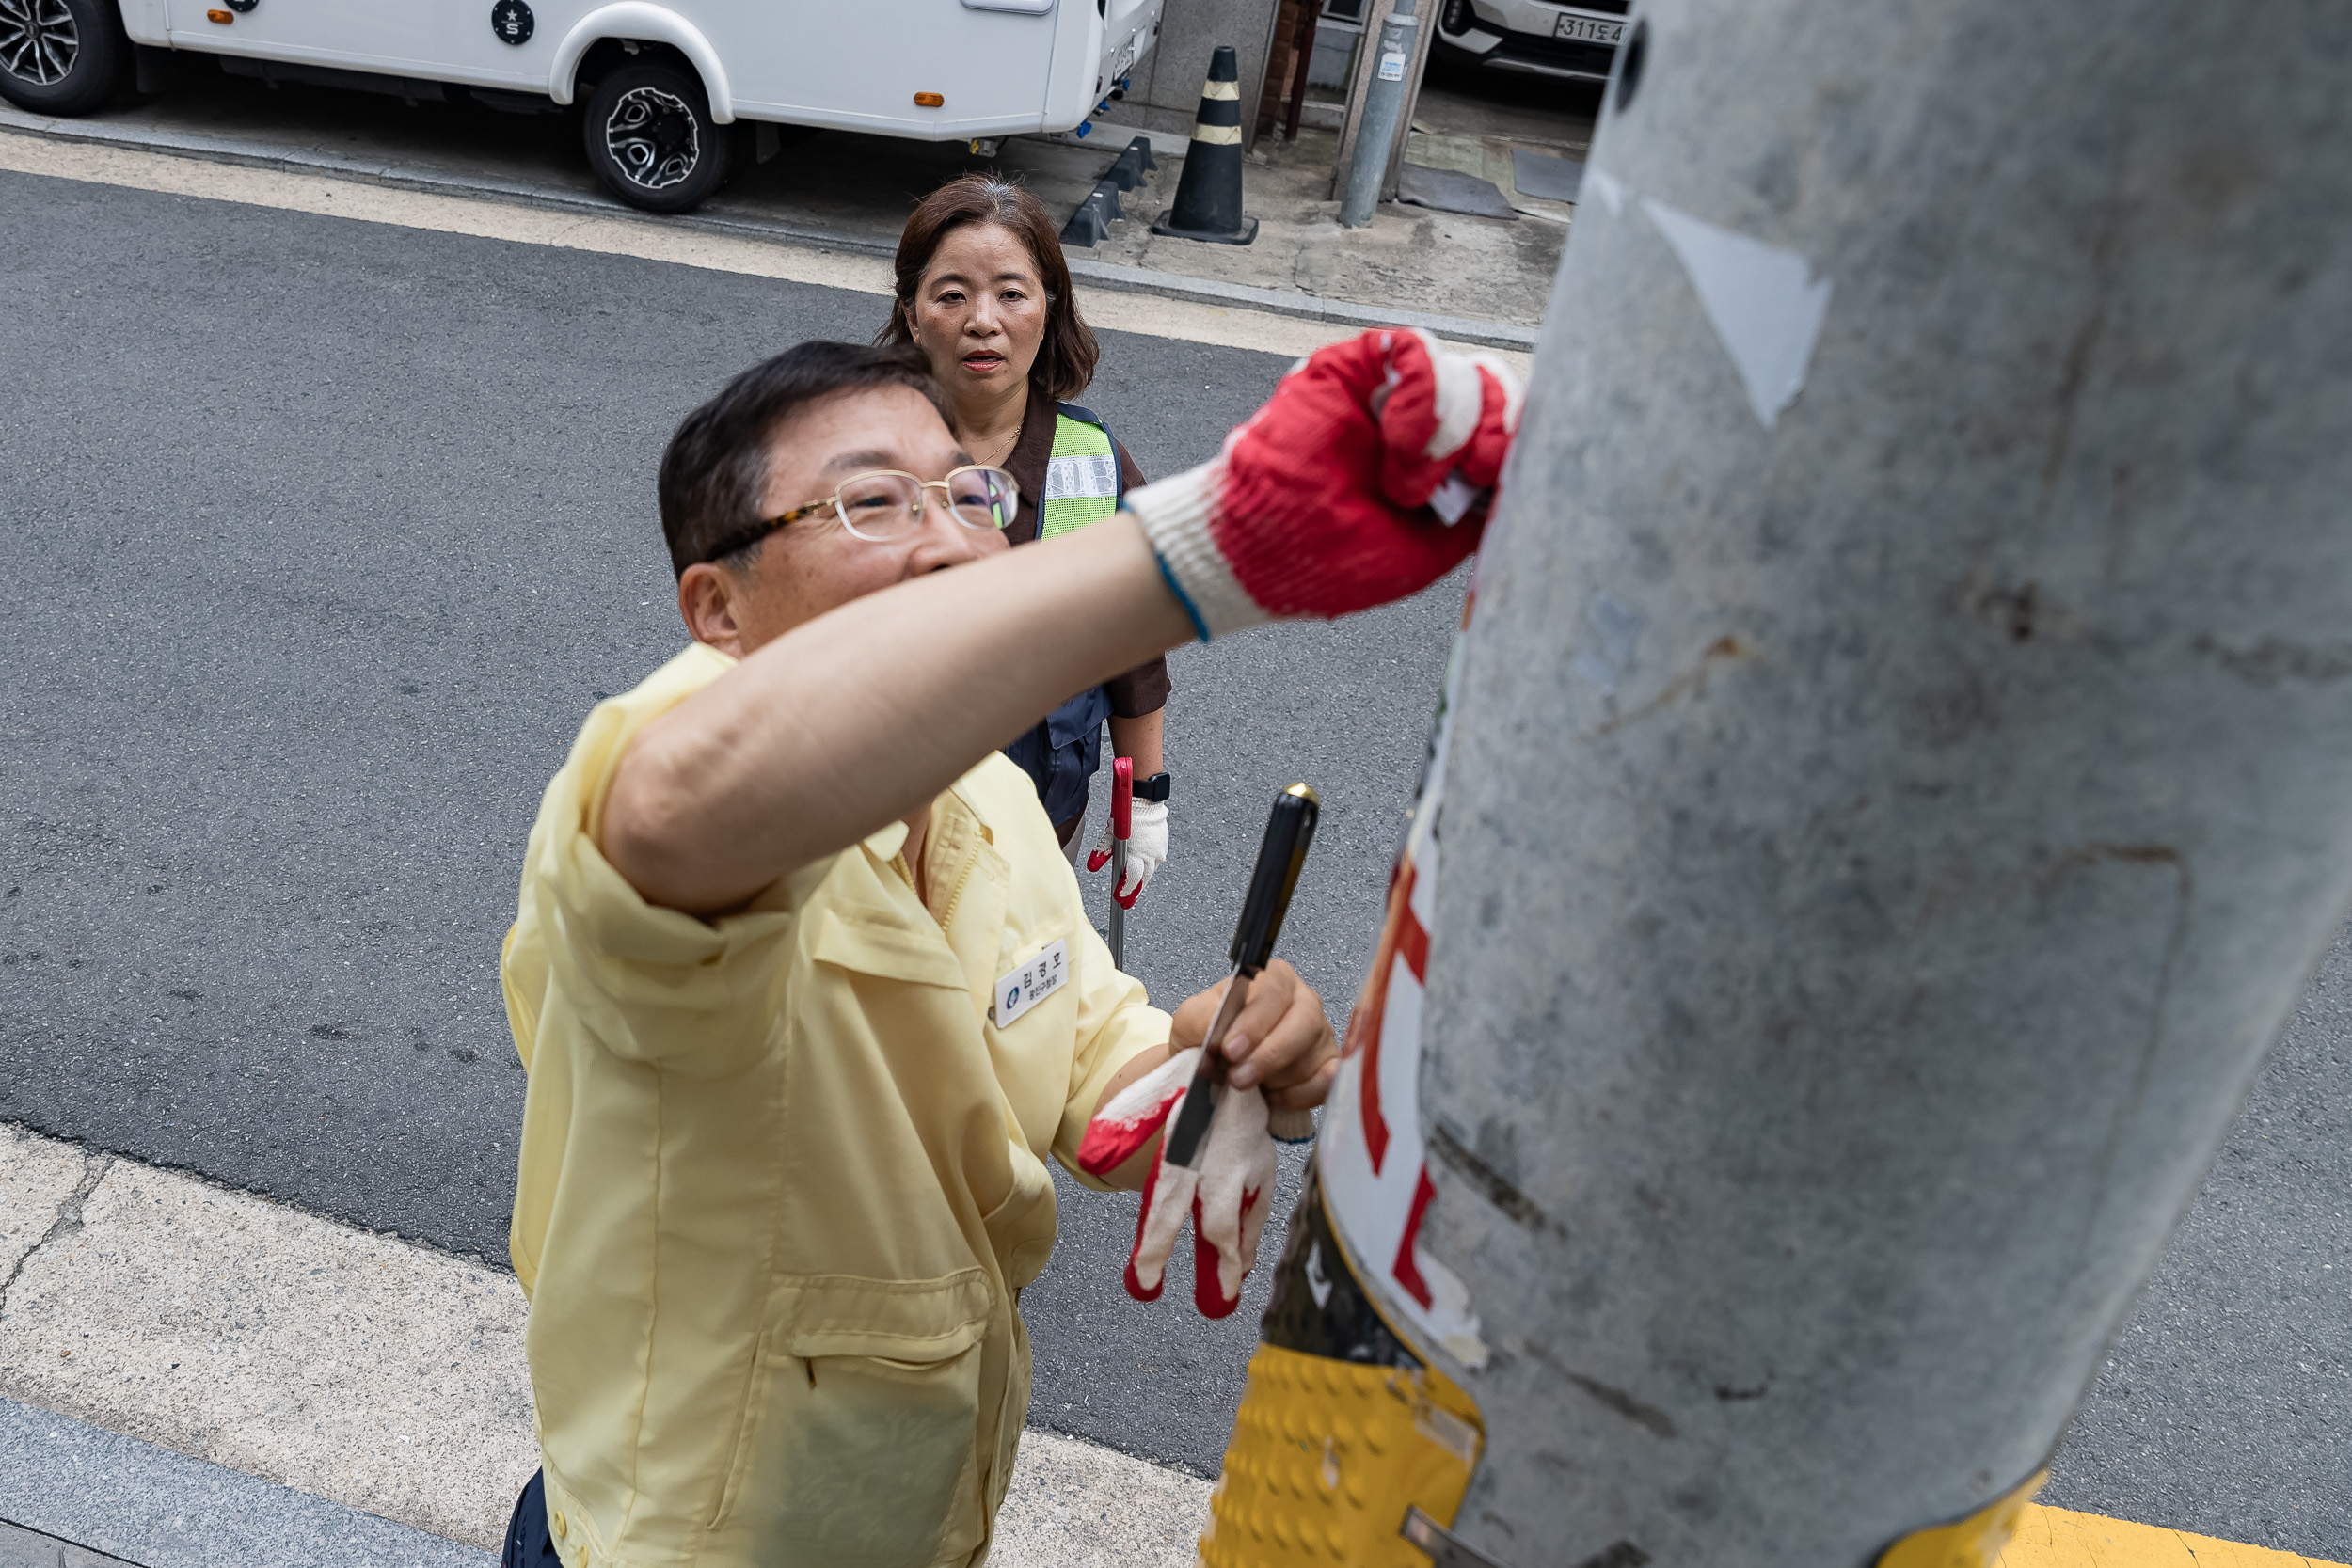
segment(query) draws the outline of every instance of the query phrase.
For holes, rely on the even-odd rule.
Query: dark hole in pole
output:
[[[1615,109],[1620,114],[1625,113],[1630,106],[1638,91],[1645,60],[1647,25],[1646,19],[1636,22],[1629,39],[1625,42],[1615,87]]]

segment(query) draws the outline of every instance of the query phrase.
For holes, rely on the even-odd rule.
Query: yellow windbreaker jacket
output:
[[[1169,1022],[1109,959],[1025,773],[993,754],[934,804],[927,859],[933,908],[909,883],[898,825],[787,877],[738,915],[707,922],[647,905],[597,851],[596,821],[613,768],[634,732],[730,666],[725,657],[697,644],[592,715],[543,800],[501,966],[509,1020],[530,1077],[510,1250],[532,1305],[527,1337],[552,1529],[566,1568],[688,1564],[899,1568],[979,1562],[1010,1471],[1029,1392],[1027,1346],[1013,1295],[1043,1267],[1056,1237],[1056,1193],[1043,1158],[1073,1159],[1101,1089],[1129,1058],[1167,1039]],[[1000,1029],[990,1017],[995,981],[1066,941],[1071,980]]]

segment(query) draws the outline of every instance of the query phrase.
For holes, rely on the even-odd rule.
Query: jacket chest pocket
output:
[[[982,1386],[990,1292],[984,1274],[974,1268],[938,1280],[901,1282],[824,1277],[789,1282],[779,1290],[780,1329],[770,1341],[783,1352],[769,1370],[767,1434],[754,1443],[735,1493],[762,1560],[802,1561],[850,1568],[907,1568],[964,1559],[983,1534],[982,1460],[982,1411],[999,1403]]]

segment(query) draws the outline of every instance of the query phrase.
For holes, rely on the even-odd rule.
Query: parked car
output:
[[[1625,29],[1629,0],[1581,0],[1574,5],[1553,4],[1547,0],[1446,0],[1438,13],[1436,45],[1450,60],[1482,69],[1571,80],[1606,81]]]
[[[161,85],[171,51],[215,56],[232,73],[433,99],[469,99],[509,112],[578,112],[586,157],[613,194],[643,210],[672,213],[692,209],[748,161],[776,150],[782,127],[839,128],[927,140],[962,140],[1074,129],[1101,105],[1157,39],[1162,0],[869,0],[818,5],[805,0],[0,0],[0,95],[34,113],[70,117],[93,112],[128,87]]]

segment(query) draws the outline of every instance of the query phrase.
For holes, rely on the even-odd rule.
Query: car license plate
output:
[[[1620,41],[1624,24],[1620,21],[1563,12],[1555,18],[1554,39],[1582,42],[1613,45]]]

